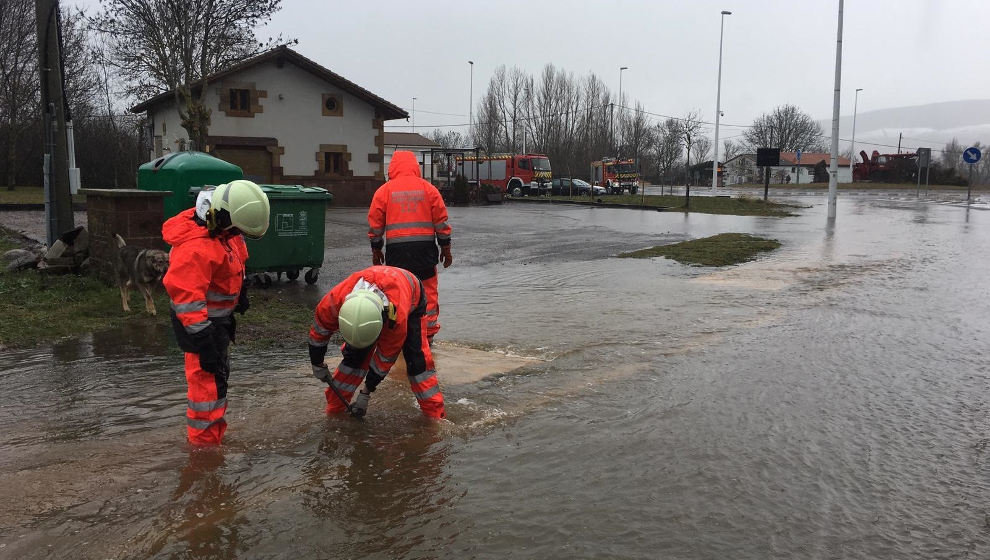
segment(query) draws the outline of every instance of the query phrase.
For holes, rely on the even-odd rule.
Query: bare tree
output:
[[[825,146],[822,126],[810,116],[793,105],[784,105],[776,108],[770,113],[758,117],[753,124],[744,134],[744,140],[750,149],[765,147],[779,148],[784,151],[793,151],[801,149],[807,152],[825,152]]]
[[[686,149],[687,158],[685,168],[687,176],[687,184],[690,185],[690,166],[691,156],[693,143],[698,136],[700,136],[704,125],[700,118],[700,113],[697,109],[686,114],[679,122],[680,135]]]
[[[467,145],[466,136],[459,132],[454,130],[435,129],[427,136],[432,140],[444,148],[461,148]]]
[[[620,121],[623,128],[622,138],[623,144],[621,151],[625,156],[632,156],[638,160],[645,151],[648,134],[652,127],[641,103],[637,101],[634,109],[622,119]]]
[[[742,147],[737,143],[730,140],[725,140],[723,144],[723,163],[728,161],[740,154],[742,151]]]
[[[682,151],[682,146],[681,142],[682,138],[680,123],[675,119],[669,118],[661,124],[657,124],[656,144],[654,154],[658,174],[662,181],[664,177],[668,176],[673,167],[677,164],[681,157]]]
[[[694,140],[692,151],[696,163],[701,163],[707,160],[711,151],[712,145],[712,141],[708,136],[700,135]]]
[[[35,22],[35,6],[33,0],[0,0],[0,130],[5,148],[6,162],[6,181],[8,190],[14,188],[23,154],[20,149],[23,136],[35,123],[39,106],[39,79],[37,69],[37,46]]]
[[[281,0],[102,0],[102,12],[90,20],[94,27],[102,33],[113,62],[130,84],[129,93],[141,97],[172,91],[182,124],[194,149],[202,149],[208,134],[212,110],[205,103],[208,90],[206,80],[208,76],[245,58],[281,43],[281,37],[259,43],[255,32],[256,28],[267,23],[281,7]]]

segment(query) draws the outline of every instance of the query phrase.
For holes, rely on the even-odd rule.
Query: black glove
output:
[[[247,292],[247,284],[242,282],[242,286],[239,295],[237,304],[234,309],[234,311],[243,315],[249,308],[250,304]]]
[[[196,352],[199,356],[199,360],[201,368],[209,373],[218,374],[223,372],[225,366],[222,354],[215,338],[215,326],[212,325],[207,328],[197,333],[192,337],[197,349]]]
[[[324,363],[325,356],[327,352],[327,346],[317,346],[309,343],[309,354],[312,366],[320,365]]]

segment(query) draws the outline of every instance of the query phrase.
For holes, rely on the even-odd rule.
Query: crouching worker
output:
[[[348,410],[348,403],[363,381],[365,387],[350,406],[351,413],[359,417],[366,413],[371,395],[396,361],[401,350],[405,360],[410,384],[422,412],[427,418],[445,418],[444,400],[440,390],[426,331],[427,298],[420,280],[413,274],[403,269],[387,266],[373,266],[354,273],[333,288],[318,304],[309,337],[309,352],[314,374],[317,378],[333,385],[325,390],[328,414]],[[330,336],[338,330],[345,342],[342,348],[343,359],[332,375],[324,361]]]
[[[244,313],[249,305],[243,283],[248,252],[242,235],[255,239],[261,238],[268,229],[270,208],[267,197],[260,187],[251,181],[237,180],[200,194],[195,208],[187,210],[166,221],[162,228],[164,240],[172,246],[169,269],[162,282],[171,300],[171,318],[179,346],[185,353],[185,373],[188,387],[187,430],[188,440],[195,445],[219,445],[226,428],[225,415],[229,370],[228,347],[235,337],[234,311]]]

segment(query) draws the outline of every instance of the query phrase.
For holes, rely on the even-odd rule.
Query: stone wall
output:
[[[169,250],[162,238],[161,230],[164,220],[163,199],[173,193],[165,191],[150,191],[131,189],[81,189],[80,193],[86,195],[87,207],[87,228],[89,232],[90,256],[90,270],[99,277],[109,282],[115,282],[112,260],[115,240],[115,234],[119,234],[128,245],[149,249]]]

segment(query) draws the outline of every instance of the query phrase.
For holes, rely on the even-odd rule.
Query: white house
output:
[[[775,184],[804,184],[828,182],[828,170],[831,159],[829,153],[803,153],[799,164],[795,152],[780,152],[780,166],[771,167],[770,183]],[[763,183],[762,169],[756,167],[756,153],[745,153],[734,157],[725,163],[726,173],[724,181],[726,185],[745,183]],[[852,169],[849,158],[839,157],[838,183],[852,183]]]
[[[384,168],[387,172],[393,154],[398,150],[412,151],[420,165],[422,176],[428,180],[431,176],[432,157],[431,150],[435,148],[441,148],[439,144],[417,133],[407,132],[385,132]]]
[[[385,176],[385,121],[408,118],[406,111],[283,45],[207,77],[207,106],[212,110],[206,151],[241,167],[246,177],[260,183],[302,184],[326,187],[334,193],[336,203],[347,205],[367,204]],[[173,92],[167,92],[139,104],[130,110],[135,113],[146,112],[153,140],[151,160],[165,152],[185,149],[188,137],[180,122]],[[199,81],[192,90],[198,95],[204,83]]]

